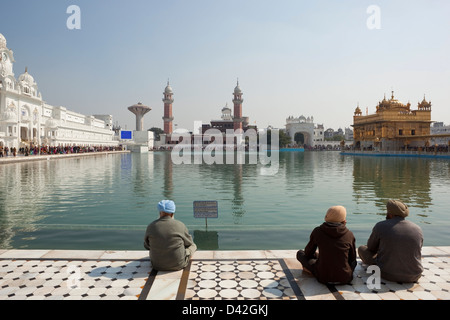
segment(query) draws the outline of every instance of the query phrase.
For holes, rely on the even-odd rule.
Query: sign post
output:
[[[193,204],[194,218],[205,218],[206,227],[207,229],[207,218],[218,218],[218,202],[216,201],[194,201]]]

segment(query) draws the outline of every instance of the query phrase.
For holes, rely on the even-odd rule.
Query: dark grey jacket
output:
[[[179,270],[187,266],[190,257],[193,255],[197,248],[185,225],[180,221],[174,219],[168,216],[164,216],[148,225],[144,240],[144,247],[150,251],[150,258],[153,268],[157,270],[166,270],[168,271]]]
[[[423,272],[423,268],[421,262],[421,251],[423,243],[423,234],[421,228],[415,224],[400,217],[395,217],[380,222],[375,225],[369,238],[367,245],[369,250],[377,254],[377,264],[380,268],[382,278],[392,281],[405,282],[413,282],[418,280]]]

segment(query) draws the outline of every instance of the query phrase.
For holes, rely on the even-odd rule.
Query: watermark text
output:
[[[379,6],[375,5],[369,5],[371,6],[367,7],[366,13],[371,15],[366,19],[366,24],[368,29],[371,30],[381,29],[381,10]]]
[[[279,134],[278,130],[274,129],[269,134],[265,131],[258,132],[254,129],[247,129],[245,132],[241,129],[227,129],[225,134],[216,128],[206,130],[203,134],[179,133],[172,133],[171,138],[171,142],[178,142],[173,148],[171,154],[173,164],[200,164],[205,163],[209,165],[218,164],[260,164],[260,175],[273,175],[278,172],[279,164]],[[270,135],[270,143],[268,143],[268,136]]]
[[[81,10],[79,6],[75,5],[69,5],[71,6],[67,7],[66,13],[71,15],[67,18],[66,25],[69,30],[80,30],[81,28]]]

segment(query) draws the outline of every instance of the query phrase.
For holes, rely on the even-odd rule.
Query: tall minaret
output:
[[[233,101],[234,105],[234,111],[233,118],[234,126],[234,130],[240,129],[244,129],[242,127],[243,118],[242,117],[242,104],[244,100],[242,98],[242,94],[243,94],[239,86],[239,81],[237,81],[237,85],[234,90],[234,97]]]
[[[174,118],[172,114],[172,104],[174,100],[173,97],[173,92],[168,80],[164,93],[164,97],[162,101],[164,102],[164,117],[162,118],[164,122],[164,132],[166,135],[170,135],[172,133],[173,129],[172,123]]]

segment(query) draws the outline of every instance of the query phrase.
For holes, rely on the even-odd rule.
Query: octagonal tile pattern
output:
[[[297,287],[294,281],[290,282],[290,278],[286,275],[287,269],[282,267],[283,261],[277,260],[255,259],[253,260],[210,260],[192,261],[185,298],[187,300],[205,300],[209,299],[214,300],[269,300],[273,299],[282,300],[294,300],[303,298],[300,292],[298,297],[291,286]]]

